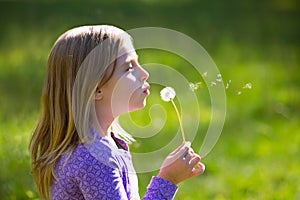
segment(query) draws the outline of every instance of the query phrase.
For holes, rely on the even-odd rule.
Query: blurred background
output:
[[[249,0],[241,1],[233,0],[223,1],[201,0],[163,0],[139,0],[81,1],[77,0],[69,1],[22,1],[0,1],[0,172],[0,199],[39,199],[30,172],[30,159],[28,149],[28,142],[38,117],[41,93],[44,79],[47,57],[54,42],[64,31],[77,26],[89,24],[112,24],[126,30],[146,26],[163,27],[179,31],[193,38],[203,46],[214,60],[225,80],[232,80],[232,89],[227,91],[227,113],[226,122],[221,136],[212,152],[202,160],[207,165],[205,174],[180,184],[175,199],[300,199],[300,62],[300,2],[296,0]],[[169,123],[163,133],[148,139],[140,139],[131,147],[134,152],[149,151],[163,145],[176,129]],[[139,53],[141,64],[153,61],[171,66],[185,65],[184,61],[164,52],[143,51]],[[156,172],[139,174],[140,195],[143,196],[150,179]],[[131,114],[143,125],[148,123],[149,119],[145,113],[147,110]],[[204,132],[209,123],[209,115],[203,115],[199,132]],[[208,94],[200,91],[196,94],[204,100],[199,105],[205,107],[209,99]],[[238,89],[248,82],[252,83],[252,89],[237,95]],[[153,87],[152,92],[153,97],[149,98],[148,106],[158,98],[159,88]],[[193,147],[199,150],[203,138],[200,136],[193,141]],[[189,79],[195,82],[200,78],[188,72]],[[165,105],[168,112],[173,113],[172,108]]]

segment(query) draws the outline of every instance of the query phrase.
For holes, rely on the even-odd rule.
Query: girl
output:
[[[130,135],[123,131],[115,119],[121,114],[144,108],[150,87],[147,81],[149,74],[139,65],[137,55],[133,47],[131,37],[121,29],[111,26],[101,25],[103,26],[85,26],[72,29],[63,34],[55,43],[49,56],[42,98],[42,103],[40,117],[30,142],[30,148],[33,165],[33,172],[38,191],[42,199],[139,199],[137,178],[128,149],[127,143],[133,140]],[[194,153],[187,143],[183,143],[165,159],[157,176],[153,177],[143,199],[172,199],[177,191],[177,184],[189,178],[202,174],[205,166],[200,162],[200,157]]]

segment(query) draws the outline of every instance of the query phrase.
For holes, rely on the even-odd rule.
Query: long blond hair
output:
[[[72,29],[61,35],[55,43],[48,58],[46,77],[43,90],[40,116],[30,142],[30,149],[33,167],[32,171],[38,191],[42,199],[51,199],[51,185],[54,175],[54,166],[57,160],[66,152],[71,152],[79,143],[83,143],[87,137],[88,131],[91,125],[91,114],[94,106],[93,95],[97,87],[102,85],[109,80],[114,71],[118,52],[124,41],[129,38],[128,34],[118,28],[111,26],[101,25],[103,26],[85,26]],[[106,70],[110,67],[114,68],[111,70]]]

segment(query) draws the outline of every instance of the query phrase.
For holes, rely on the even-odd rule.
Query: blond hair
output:
[[[51,194],[50,189],[54,175],[54,167],[57,160],[66,152],[71,152],[80,143],[86,142],[92,125],[94,109],[94,100],[93,96],[97,86],[101,86],[109,80],[114,71],[119,49],[130,36],[120,29],[112,26],[101,25],[103,26],[85,26],[72,29],[61,35],[55,43],[48,58],[46,77],[43,90],[40,116],[30,142],[30,149],[33,167],[32,171],[38,191],[42,199],[51,199]],[[114,123],[118,129],[122,132],[118,123]],[[124,137],[130,140],[130,137],[124,132]],[[111,67],[113,70],[106,70]]]

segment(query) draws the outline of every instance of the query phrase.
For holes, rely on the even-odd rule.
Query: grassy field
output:
[[[258,1],[227,1],[221,2],[188,0],[179,2],[150,0],[136,1],[112,1],[100,2],[95,0],[88,3],[78,0],[74,1],[55,2],[42,1],[38,3],[30,2],[0,2],[0,161],[0,197],[5,200],[14,199],[38,199],[30,172],[30,159],[28,149],[28,142],[38,116],[41,92],[45,73],[45,68],[48,54],[54,42],[59,35],[70,28],[86,24],[112,24],[127,29],[148,26],[164,27],[182,32],[197,40],[208,52],[216,63],[224,79],[232,79],[236,88],[240,88],[246,83],[251,82],[254,88],[237,96],[235,88],[227,92],[227,111],[226,122],[221,136],[213,151],[202,160],[206,165],[205,175],[181,183],[175,199],[191,200],[200,199],[300,199],[300,82],[300,30],[299,26],[300,6],[296,0]],[[164,130],[164,134],[147,139],[138,139],[138,145],[132,144],[132,151],[148,151],[164,144],[176,130],[170,123]],[[175,67],[185,63],[170,55],[162,52],[142,51],[140,55],[140,63],[147,63],[153,61]],[[147,115],[147,108],[157,101],[159,88],[154,86],[146,110],[135,113],[131,117],[139,119],[141,115]],[[140,194],[143,195],[151,177],[158,172],[139,174]],[[196,94],[204,101],[199,103],[201,109],[205,110],[208,97],[205,89]],[[203,137],[197,135],[193,142],[193,147],[199,150]],[[199,132],[205,131],[210,121],[203,117]],[[191,80],[196,81],[198,77],[186,71]],[[139,123],[147,124],[150,118],[144,117]],[[166,107],[170,114],[172,110]]]

